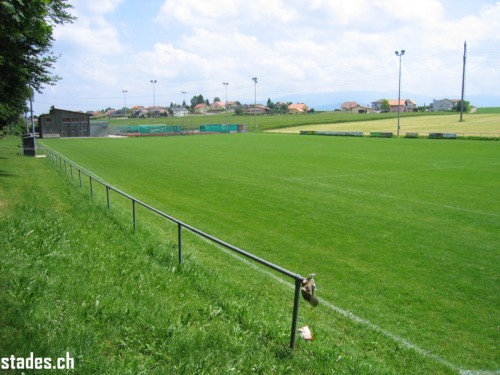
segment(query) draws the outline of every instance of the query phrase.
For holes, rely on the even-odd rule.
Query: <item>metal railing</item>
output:
[[[134,232],[137,230],[137,219],[136,210],[137,206],[141,206],[176,224],[178,228],[177,232],[178,238],[178,258],[179,264],[182,264],[183,258],[183,248],[182,235],[183,229],[191,232],[223,247],[241,255],[269,268],[295,280],[294,300],[290,339],[290,348],[294,349],[296,338],[299,305],[302,283],[307,279],[300,275],[292,272],[235,246],[219,239],[173,217],[157,209],[110,185],[104,181],[94,176],[88,171],[51,149],[44,146],[46,154],[50,161],[67,175],[69,171],[72,180],[73,178],[73,169],[78,172],[79,187],[83,187],[82,175],[89,179],[89,185],[90,195],[94,196],[94,183],[98,183],[106,188],[106,196],[107,208],[110,209],[110,190],[130,200],[132,204],[132,220]]]

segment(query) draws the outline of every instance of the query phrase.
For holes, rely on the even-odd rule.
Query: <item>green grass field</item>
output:
[[[336,111],[330,112],[316,112],[303,115],[289,114],[285,115],[253,116],[237,116],[228,113],[228,120],[229,124],[243,124],[249,132],[275,130],[281,130],[285,132],[298,131],[295,127],[315,126],[319,129],[332,130],[359,131],[396,131],[397,121],[397,113],[378,113],[360,114]],[[459,122],[460,116],[457,112],[417,112],[401,113],[402,132],[420,131],[423,133],[444,131],[449,132],[465,133],[473,135],[480,133],[492,133],[498,137],[500,130],[500,108],[480,108],[475,113],[463,115],[463,122]],[[184,118],[170,117],[164,117],[153,119],[113,119],[109,120],[110,127],[125,125],[139,125],[158,124],[177,125],[185,129],[197,129],[200,125],[213,124],[226,124],[226,117],[224,113],[219,114],[197,115],[191,115]]]
[[[417,372],[498,371],[500,359],[498,349],[499,286],[500,200],[500,148],[497,142],[315,137],[268,134],[232,135],[133,139],[72,139],[43,141],[48,145],[120,189],[200,229],[286,268],[304,275],[315,272],[322,305],[314,312],[302,309],[312,327],[319,327],[321,333],[315,342],[319,349],[333,329],[343,331],[342,339],[356,342],[368,353],[392,340],[395,347],[414,347]],[[230,258],[205,245],[196,254],[197,261],[218,266]],[[159,235],[173,235],[174,230],[141,212],[140,225],[155,229]],[[396,354],[383,350],[375,355],[383,365],[395,361]],[[345,320],[352,320],[369,338],[368,342],[348,329]],[[117,215],[129,206],[123,202],[111,204]],[[238,280],[240,274],[228,268],[229,276]],[[415,367],[410,370],[390,370],[386,372],[415,373]],[[436,366],[422,370],[429,362]]]
[[[314,308],[302,303],[298,325],[310,324],[315,340],[311,342],[299,340],[293,352],[288,347],[293,289],[263,272],[231,257],[196,237],[184,235],[185,258],[182,267],[178,266],[174,236],[164,222],[160,227],[143,212],[139,212],[142,224],[134,235],[131,230],[129,201],[125,211],[115,195],[112,199],[112,210],[108,211],[97,188],[90,200],[88,186],[78,190],[76,181],[42,159],[18,156],[17,139],[0,140],[0,250],[0,352],[2,371],[19,374],[23,369],[6,369],[4,359],[64,357],[67,352],[74,361],[74,370],[56,372],[83,374],[248,374],[310,374],[342,373],[347,374],[413,374],[417,373],[450,374],[459,372],[456,366],[419,349],[381,329],[340,310],[332,313],[333,306],[323,300],[324,308]],[[54,370],[36,370],[36,373],[54,373]]]
[[[495,137],[500,137],[500,114],[493,112],[489,113],[487,111],[481,114],[464,114],[462,123],[458,114],[452,114],[428,116],[409,116],[400,118],[400,135],[403,136],[408,132],[410,133],[415,132],[422,136],[426,136],[431,132],[454,133],[462,137],[472,136]],[[272,132],[294,133],[298,133],[303,130],[344,131],[362,131],[365,133],[380,131],[397,133],[397,118],[386,118],[379,120],[357,121],[303,125],[271,130]]]
[[[476,112],[476,113],[481,114],[499,114],[500,112],[500,107],[485,107],[481,108],[478,108]]]

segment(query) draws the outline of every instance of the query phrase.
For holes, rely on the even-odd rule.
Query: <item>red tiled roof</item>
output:
[[[341,108],[346,109],[351,109],[359,105],[357,102],[344,102],[341,106]]]
[[[393,99],[389,100],[389,105],[392,106],[398,106],[398,99]],[[405,101],[406,100],[402,99],[400,100],[399,101],[399,106],[403,106],[405,105]]]

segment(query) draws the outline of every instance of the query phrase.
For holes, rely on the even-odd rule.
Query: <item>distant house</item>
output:
[[[406,101],[403,99],[399,100],[397,99],[391,99],[390,101],[389,99],[390,112],[406,112]],[[398,109],[399,106],[399,111]]]
[[[101,111],[94,111],[96,112],[92,112],[91,117],[96,118],[98,118],[105,117],[105,113]]]
[[[341,110],[345,112],[358,113],[366,113],[373,112],[375,108],[370,107],[366,107],[361,105],[356,102],[343,102],[341,106]]]
[[[398,112],[398,106],[400,112],[412,111],[416,110],[417,105],[415,101],[410,99],[400,99],[398,103],[398,99],[388,99],[389,107],[389,112]],[[371,103],[373,110],[377,111],[381,111],[383,104],[386,99],[380,99]]]
[[[409,111],[417,111],[417,105],[416,101],[415,101],[411,99],[406,99],[405,102],[406,110]]]
[[[432,111],[448,111],[452,109],[453,109],[453,107],[459,103],[460,103],[460,99],[445,99],[447,98],[439,100],[433,99],[432,107]]]
[[[168,112],[167,108],[159,106],[150,106],[146,108],[146,109],[149,115],[149,116],[153,117],[164,116],[168,116],[169,113]]]
[[[237,109],[241,107],[241,104],[237,102],[232,101],[228,101],[224,104],[226,105],[226,109],[230,112],[234,112]]]
[[[172,110],[174,118],[175,117],[180,117],[189,115],[189,110],[184,107],[174,107]]]
[[[205,103],[201,103],[196,105],[195,104],[194,111],[196,114],[202,114],[208,112],[208,111],[210,107]]]
[[[300,114],[307,113],[308,109],[307,105],[303,103],[299,103],[295,104],[290,104],[288,107],[288,113],[293,114]]]
[[[216,111],[214,112],[220,111],[224,111],[226,107],[225,104],[225,103],[218,101],[214,102],[210,105],[210,111]]]
[[[352,109],[360,105],[357,102],[353,101],[350,101],[342,103],[341,108],[342,111],[347,111],[352,112]]]
[[[381,111],[382,109],[383,104],[385,100],[386,99],[382,99],[375,101],[371,102],[372,108],[377,111]]]
[[[148,111],[143,107],[139,108],[137,108],[132,110],[132,117],[137,118],[143,118],[147,117]]]
[[[266,114],[270,112],[270,108],[269,108],[266,106],[259,104],[256,105],[248,106],[244,109],[245,114],[250,115],[262,115]]]
[[[40,137],[43,138],[76,137],[86,137],[90,136],[90,115],[85,113],[53,108],[50,109],[49,114],[43,114],[39,116]]]
[[[370,113],[374,112],[373,108],[369,107],[361,106],[362,105],[358,105],[356,106],[351,108],[350,112],[353,113]]]
[[[109,118],[116,117],[116,110],[114,109],[110,109],[105,112],[105,116]]]

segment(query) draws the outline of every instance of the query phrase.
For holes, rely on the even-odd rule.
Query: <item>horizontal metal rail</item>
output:
[[[134,233],[137,227],[136,218],[136,206],[139,205],[160,216],[178,225],[178,249],[179,263],[182,264],[182,229],[185,229],[208,240],[267,267],[295,280],[294,302],[290,340],[290,348],[294,349],[296,340],[297,324],[300,296],[300,291],[304,277],[279,266],[233,245],[219,239],[196,228],[139,200],[127,193],[107,183],[101,179],[95,176],[89,171],[66,158],[57,152],[51,149],[46,147],[47,154],[54,164],[62,171],[64,165],[64,174],[67,175],[67,164],[70,168],[71,180],[73,177],[73,167],[78,171],[79,184],[82,188],[82,174],[86,175],[89,179],[89,186],[91,197],[94,193],[94,189],[93,182],[99,183],[106,188],[107,209],[111,209],[109,191],[112,191],[128,199],[132,202],[132,216]]]

